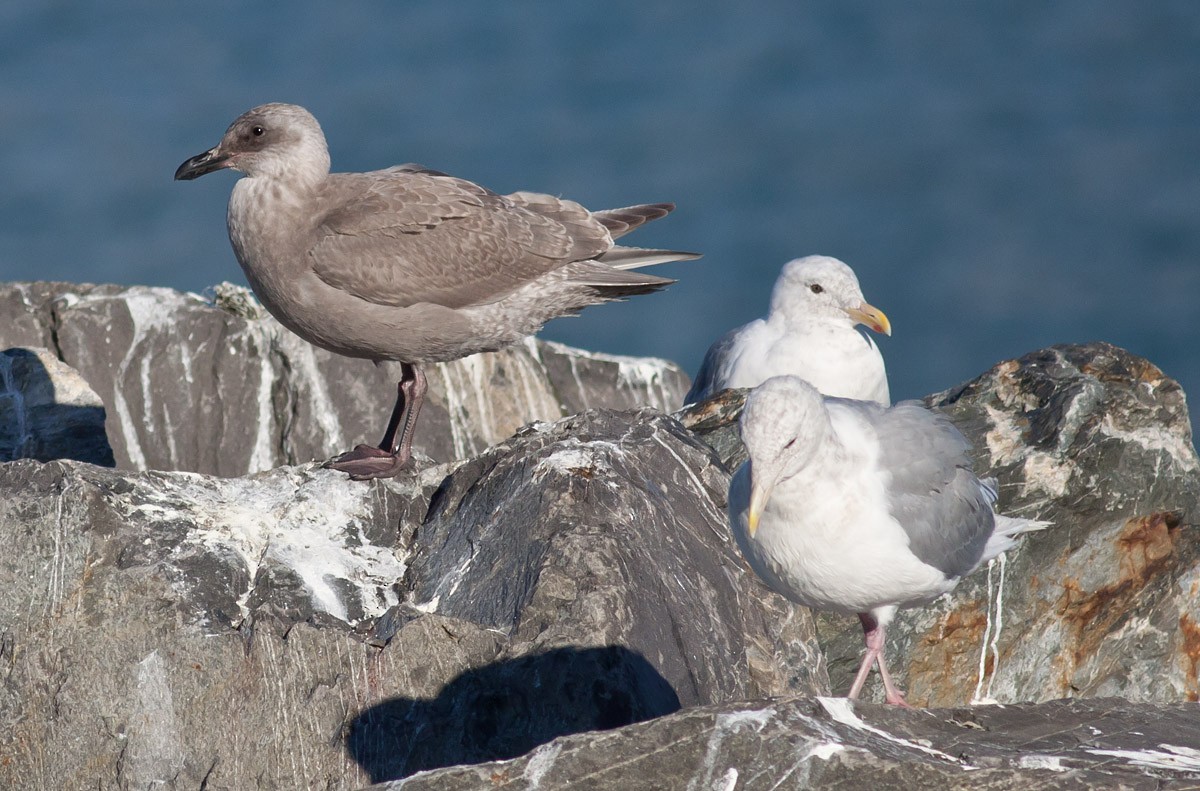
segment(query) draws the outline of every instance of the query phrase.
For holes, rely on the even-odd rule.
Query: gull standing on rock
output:
[[[854,270],[839,260],[824,256],[809,256],[786,263],[773,289],[768,315],[729,332],[710,347],[683,403],[696,403],[724,389],[754,387],[772,376],[791,374],[809,381],[823,394],[891,405],[884,361],[874,341],[854,328],[858,323],[890,336],[891,325],[885,313],[865,302]]]
[[[694,253],[615,246],[616,238],[673,210],[673,204],[663,203],[592,212],[575,202],[529,191],[503,196],[465,180],[411,164],[365,173],[331,173],[326,139],[316,119],[301,106],[275,103],[255,107],[234,120],[217,146],[182,163],[174,179],[189,180],[226,167],[245,174],[234,186],[228,208],[228,232],[237,258],[257,298],[284,326],[312,344],[348,357],[400,361],[403,369],[395,407],[380,447],[360,445],[326,464],[359,479],[395,476],[410,459],[413,432],[427,386],[420,366],[502,348],[536,332],[548,319],[576,313],[587,306],[660,290],[673,280],[630,271],[644,266],[700,257]]]
[[[885,631],[898,608],[926,603],[952,590],[963,577],[1012,546],[1016,535],[1045,527],[1045,523],[994,514],[995,481],[982,481],[972,473],[968,442],[947,418],[912,400],[887,408],[869,402],[823,397],[812,385],[793,375],[771,378],[749,394],[739,424],[749,457],[731,479],[728,501],[729,520],[737,543],[753,570],[778,594],[815,609],[858,615],[864,632],[865,654],[848,696],[856,699],[874,663],[878,665],[888,704],[908,705],[890,676],[884,659]]]

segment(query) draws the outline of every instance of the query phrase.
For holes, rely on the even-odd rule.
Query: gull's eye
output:
[[[797,438],[794,437],[786,443],[783,447],[784,451],[788,449],[795,445]]]
[[[819,294],[824,292],[824,287],[817,283],[810,284],[810,291],[815,294]]]
[[[265,132],[264,127],[255,125],[251,130],[252,134],[256,137],[261,137]]]

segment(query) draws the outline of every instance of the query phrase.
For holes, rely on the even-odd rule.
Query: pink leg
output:
[[[402,378],[398,385],[397,399],[389,423],[379,447],[359,445],[327,462],[324,466],[348,473],[353,480],[360,480],[396,476],[404,470],[411,458],[411,446],[417,419],[427,388],[426,378],[422,370],[405,362],[402,366]]]
[[[858,671],[847,696],[849,699],[857,699],[866,680],[870,672],[878,657],[878,655],[869,648],[865,652]]]
[[[878,664],[885,691],[885,703],[910,708],[903,694],[895,685],[887,668],[884,656],[885,638],[885,629],[870,613],[860,613],[859,617],[864,631],[865,650],[863,659],[847,697],[855,700],[860,693],[873,664]]]

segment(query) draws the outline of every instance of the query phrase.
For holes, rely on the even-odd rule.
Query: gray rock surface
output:
[[[949,601],[905,614],[895,631],[903,660],[897,664],[913,699],[927,705],[957,705],[971,700],[1042,701],[1065,697],[1118,697],[1164,703],[1200,697],[1197,664],[1200,654],[1200,470],[1183,393],[1178,384],[1149,363],[1107,343],[1055,347],[1000,364],[976,380],[928,399],[951,416],[974,442],[977,464],[999,479],[1001,511],[1049,520],[1054,526],[1027,540],[1005,560],[977,574]],[[943,679],[948,673],[967,680],[966,688],[948,689]]]
[[[208,788],[354,787],[365,779],[340,746],[339,733],[351,713],[407,673],[392,666],[397,654],[382,652],[363,639],[374,620],[396,602],[405,558],[398,530],[417,519],[438,477],[349,488],[331,471],[288,467],[248,478],[222,479],[175,472],[122,473],[73,462],[40,463],[24,460],[0,465],[0,536],[7,551],[0,557],[0,654],[5,672],[0,694],[0,787],[16,789],[137,788],[198,788],[208,777]]]
[[[654,410],[617,412],[595,406],[677,402],[684,380],[658,361],[606,360],[538,343],[443,370],[444,393],[479,393],[444,407],[445,464],[423,461],[411,477],[362,484],[306,463],[228,479],[187,472],[113,470],[73,461],[0,463],[0,788],[348,789],[402,777],[411,788],[717,788],[937,786],[956,788],[1188,788],[1200,780],[1196,706],[1200,632],[1196,462],[1182,392],[1152,365],[1105,344],[1049,349],[1009,363],[933,399],[975,440],[979,463],[1000,477],[1002,510],[1051,519],[1055,525],[962,585],[954,597],[901,617],[892,661],[915,702],[956,707],[911,713],[800,696],[828,695],[824,646],[835,691],[861,646],[857,625],[813,618],[764,589],[744,567],[725,526],[724,503],[740,393],[682,412],[692,431]],[[279,333],[238,290],[222,290],[219,310],[194,297],[156,290],[33,284],[0,289],[2,343],[46,346],[109,400],[112,437],[131,435],[146,464],[188,458],[215,471],[276,461],[332,441],[320,417],[336,414],[339,426],[374,426],[392,388],[387,371],[346,369]],[[539,395],[557,423],[534,423],[509,436]],[[960,709],[970,699],[1048,701],[1066,695],[1080,700]],[[332,414],[320,405],[379,376]]]
[[[459,679],[431,706],[391,701],[362,714],[351,737],[356,755],[375,777],[395,777],[429,767],[520,754],[560,733],[611,727],[706,703],[828,688],[808,615],[767,592],[743,569],[719,508],[729,481],[707,448],[689,436],[676,421],[655,412],[591,411],[552,425],[538,424],[459,468],[439,489],[418,535],[405,580],[410,606],[418,612],[434,611],[507,637],[494,665],[477,679]],[[463,726],[464,710],[490,725]],[[424,729],[440,734],[437,741],[413,737]]]
[[[105,432],[105,408],[100,398],[76,371],[60,361],[47,349],[39,347],[0,350],[0,462],[28,458],[44,461],[63,458],[84,461],[103,466],[114,466],[114,457]]]
[[[212,300],[167,289],[46,283],[0,283],[0,315],[13,318],[0,324],[0,347],[42,346],[79,371],[108,407],[107,428],[118,468],[182,470],[229,476],[330,457],[361,442],[377,443],[389,416],[399,375],[399,364],[346,359],[308,345],[265,314],[248,291],[226,283],[215,288]],[[672,407],[687,389],[687,375],[667,361],[594,354],[543,341],[532,340],[497,353],[479,355],[428,369],[430,391],[415,442],[416,449],[437,461],[469,458],[533,420],[552,420],[590,408]]]
[[[843,698],[794,698],[699,707],[606,733],[563,737],[515,760],[444,769],[370,787],[370,791],[466,791],[490,789],[576,789],[765,791],[784,788],[856,789],[976,789],[994,791],[1101,789],[1179,790],[1200,788],[1200,721],[1193,704],[1157,705],[1105,699],[951,709],[907,711],[868,704],[853,707]]]
[[[418,477],[360,485],[308,464],[232,479],[177,472],[124,473],[71,462],[0,464],[0,538],[10,549],[0,560],[0,644],[7,671],[0,702],[0,787],[348,788],[425,769],[518,755],[561,734],[615,727],[699,704],[827,689],[808,614],[789,607],[742,571],[719,510],[727,480],[710,451],[673,420],[656,412],[592,411],[553,425],[539,424],[460,467],[426,467]]]
[[[1166,702],[1200,698],[1200,529],[1200,470],[1183,393],[1178,384],[1148,362],[1107,343],[1056,346],[1000,364],[976,379],[926,400],[948,414],[973,443],[977,469],[999,479],[1000,512],[1049,520],[1051,528],[1027,537],[1004,558],[962,582],[953,594],[926,607],[901,611],[889,634],[889,665],[912,702],[924,706],[954,706],[976,701],[1043,701],[1076,696],[1119,696],[1134,700]],[[743,394],[733,391],[682,412],[680,419],[717,448],[728,466],[745,457],[734,437]],[[856,619],[822,615],[816,620],[834,691],[847,690],[862,654],[861,630]]]

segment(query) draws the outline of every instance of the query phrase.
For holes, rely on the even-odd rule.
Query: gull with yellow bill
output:
[[[886,373],[881,353],[872,339],[855,328],[861,324],[878,333],[891,335],[891,324],[884,313],[865,301],[854,270],[840,260],[825,256],[810,256],[785,263],[773,289],[768,315],[730,331],[711,346],[683,403],[696,403],[724,389],[754,387],[772,376],[790,374],[804,378],[825,395],[871,401],[887,406],[891,403]]]
[[[995,481],[979,479],[972,471],[968,442],[947,417],[911,400],[886,408],[869,402],[823,397],[812,385],[793,375],[771,378],[749,393],[739,425],[749,458],[732,476],[727,509],[735,539],[753,570],[778,594],[815,609],[859,616],[867,648],[848,697],[857,698],[874,664],[878,664],[887,703],[908,706],[888,671],[884,656],[885,630],[899,608],[924,604],[952,590],[963,577],[1010,547],[1019,534],[1044,527],[1044,523],[995,514]]]

